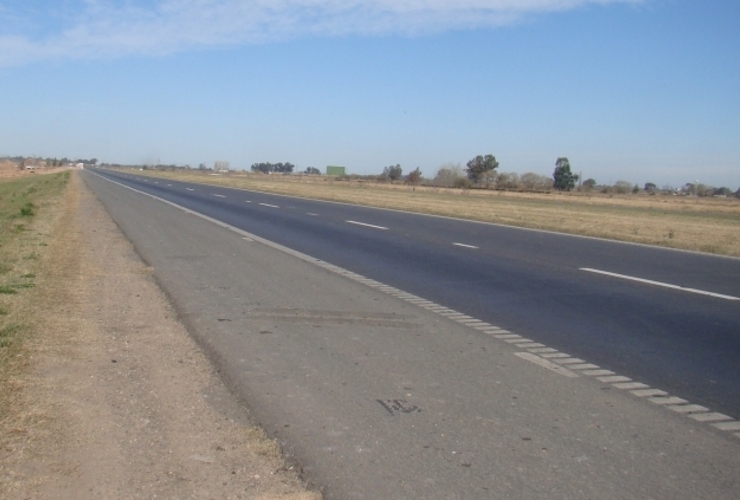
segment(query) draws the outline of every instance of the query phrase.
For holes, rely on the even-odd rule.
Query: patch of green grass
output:
[[[10,285],[8,285],[17,290],[20,289],[26,289],[35,287],[35,284],[31,282],[32,283],[23,283]]]
[[[0,328],[0,348],[6,347],[10,345],[17,332],[20,330],[20,326],[16,324],[10,324]]]
[[[0,285],[0,294],[4,294],[8,295],[15,294],[17,293],[17,289],[14,286],[10,285]]]
[[[34,278],[36,277],[35,273],[28,273],[21,275],[21,278]]]
[[[69,180],[69,171],[62,174],[24,177],[5,180],[0,180],[0,246],[15,238],[14,234],[25,229],[16,228],[16,218],[29,218],[35,216],[46,200],[62,192]]]
[[[27,203],[20,208],[20,215],[26,217],[32,216],[35,215],[35,211],[36,207],[32,202],[28,201]]]

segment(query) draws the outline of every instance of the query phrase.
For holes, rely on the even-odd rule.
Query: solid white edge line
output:
[[[601,270],[590,268],[580,268],[580,270],[622,279],[633,281],[641,283],[663,287],[712,297],[735,301],[740,301],[740,297],[736,297],[692,288],[641,278]]]
[[[388,230],[388,228],[387,227],[379,226],[361,222],[349,220],[347,220],[346,223],[362,226],[381,230]]]

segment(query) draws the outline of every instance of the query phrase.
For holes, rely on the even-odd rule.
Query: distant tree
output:
[[[657,185],[651,182],[647,182],[644,186],[644,191],[651,193],[655,192],[657,189]]]
[[[309,167],[306,168],[305,172],[306,174],[315,175],[321,175],[321,171],[317,168],[309,166]]]
[[[589,191],[593,190],[597,184],[596,180],[592,178],[589,178],[582,182],[581,187],[581,189],[588,192]]]
[[[545,191],[551,189],[553,184],[552,179],[546,176],[530,172],[521,175],[519,179],[520,186],[525,190],[536,191]]]
[[[495,156],[489,154],[484,156],[478,155],[467,163],[467,175],[470,180],[477,184],[484,183],[487,185],[490,181],[493,173],[496,168],[498,168],[499,164],[496,160]]]
[[[522,189],[527,190],[537,190],[537,184],[538,174],[528,172],[521,175],[520,178],[520,184]]]
[[[436,185],[450,187],[454,186],[456,180],[464,177],[461,165],[458,163],[449,163],[441,166],[438,170],[433,182]]]
[[[252,164],[251,169],[254,172],[270,173],[270,168],[268,163],[256,163]]]
[[[264,163],[256,163],[251,166],[251,170],[255,172],[270,173],[274,172],[277,173],[292,173],[295,167],[291,162],[271,164],[273,163],[262,162]]]
[[[94,167],[97,164],[98,160],[97,158],[93,158],[89,160],[89,163],[93,165]]]
[[[681,188],[681,192],[686,195],[702,197],[708,196],[712,196],[715,190],[713,187],[697,182],[693,183],[687,183]]]
[[[636,184],[635,184],[632,189],[632,193],[635,194],[639,193],[640,189],[638,185]]]
[[[733,194],[730,188],[725,187],[722,187],[715,189],[713,195],[716,196],[730,196]]]
[[[514,190],[519,188],[519,174],[512,172],[499,172],[495,177],[496,189],[509,189]]]
[[[198,169],[201,170],[207,170],[207,167],[205,163],[200,163]]]
[[[416,185],[420,183],[422,179],[422,174],[419,167],[417,167],[417,168],[409,173],[406,177],[406,182],[413,185]]]
[[[399,163],[394,166],[389,166],[385,167],[383,172],[383,176],[393,181],[400,180],[402,177],[402,168]]]
[[[554,180],[553,185],[555,189],[560,190],[569,191],[573,189],[579,178],[578,174],[572,174],[569,162],[568,157],[561,157],[557,159],[555,169],[553,173],[553,178]]]
[[[631,191],[632,189],[632,185],[629,181],[620,180],[615,183],[614,187],[614,191],[619,194],[625,194]]]
[[[453,185],[454,188],[458,188],[462,190],[463,192],[467,192],[472,186],[472,184],[471,180],[466,177],[459,177],[454,180]]]

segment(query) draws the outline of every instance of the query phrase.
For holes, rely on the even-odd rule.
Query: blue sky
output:
[[[740,7],[739,1],[637,0],[0,0],[0,147],[0,155],[91,157],[118,163],[210,164],[225,159],[235,168],[248,168],[254,162],[293,162],[301,171],[308,166],[345,165],[352,174],[380,173],[384,166],[400,163],[406,172],[418,167],[431,178],[443,163],[464,163],[478,154],[495,154],[500,171],[551,175],[558,156],[567,156],[574,170],[601,183],[627,182],[679,186],[695,180],[714,186],[740,187]]]

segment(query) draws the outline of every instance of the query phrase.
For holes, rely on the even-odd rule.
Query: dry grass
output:
[[[320,176],[273,176],[254,174],[240,174],[216,175],[199,172],[136,171],[139,174],[331,201],[394,209],[545,230],[734,256],[740,256],[740,201],[736,198],[700,198],[657,195],[611,195],[571,193],[541,194],[478,190],[463,191],[458,189],[415,187],[399,184],[386,184],[364,181],[350,181]]]

